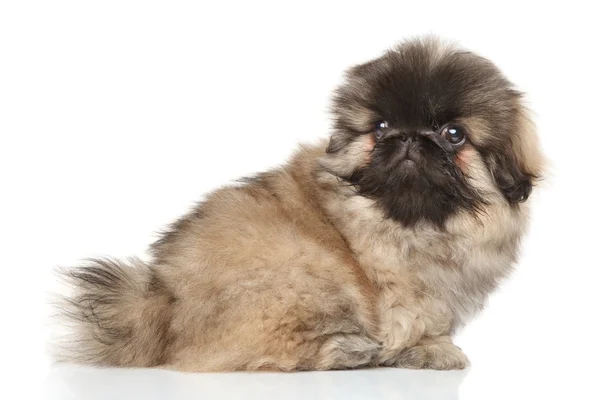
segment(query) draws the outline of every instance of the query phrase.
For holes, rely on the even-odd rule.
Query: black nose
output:
[[[383,152],[388,155],[392,165],[394,165],[406,159],[410,159],[414,161],[420,159],[421,145],[421,141],[416,133],[408,131],[406,132],[399,132],[385,141],[386,146],[382,148]]]
[[[392,136],[387,138],[385,142],[387,144],[394,147],[396,149],[403,149],[417,145],[420,141],[417,133],[411,132],[398,132]]]
[[[415,141],[416,137],[416,134],[412,132],[400,132],[396,137],[398,141],[402,142],[406,142],[409,144]]]

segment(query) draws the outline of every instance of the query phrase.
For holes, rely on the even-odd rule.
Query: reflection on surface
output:
[[[462,371],[418,371],[387,368],[363,370],[290,373],[218,373],[186,374],[153,369],[101,369],[68,365],[59,365],[52,368],[47,380],[48,398],[60,400],[73,399],[130,399],[141,398],[149,400],[158,399],[308,399],[404,399],[437,400],[458,399],[459,386],[468,372]]]

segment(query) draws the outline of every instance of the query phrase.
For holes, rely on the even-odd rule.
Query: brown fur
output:
[[[409,227],[387,216],[375,199],[360,194],[342,178],[369,164],[375,143],[371,134],[348,134],[339,125],[330,142],[301,148],[287,165],[214,192],[203,203],[177,223],[152,248],[154,259],[148,266],[136,261],[130,266],[107,260],[69,272],[79,291],[64,305],[68,315],[76,320],[75,340],[61,359],[103,365],[126,366],[157,366],[186,371],[281,370],[285,371],[339,369],[373,365],[443,369],[463,368],[469,363],[463,352],[451,343],[450,334],[483,307],[487,296],[510,271],[527,224],[528,204],[509,202],[496,181],[495,169],[504,158],[492,162],[486,157],[499,151],[498,138],[487,119],[466,115],[461,122],[471,130],[471,143],[462,148],[457,164],[469,183],[484,199],[479,211],[461,210],[448,216],[443,229],[424,220]],[[509,140],[510,155],[525,175],[540,176],[542,165],[537,139],[519,99],[497,105],[515,111],[513,136]],[[337,116],[357,129],[368,129],[374,113],[343,92],[344,100],[352,104]],[[433,70],[456,51],[428,41],[405,44],[424,50]],[[362,81],[346,90],[357,92]]]

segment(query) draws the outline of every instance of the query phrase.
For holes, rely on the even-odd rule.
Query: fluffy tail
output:
[[[59,361],[73,362],[107,366],[147,367],[165,364],[171,339],[169,331],[172,311],[173,298],[165,287],[149,266],[138,259],[134,259],[127,263],[114,260],[100,259],[91,261],[89,265],[72,269],[65,269],[60,272],[74,290],[74,295],[63,298],[60,304],[60,314],[67,319],[69,334],[58,341],[54,348],[55,356]]]

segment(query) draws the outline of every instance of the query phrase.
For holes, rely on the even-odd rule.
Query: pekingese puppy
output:
[[[56,356],[62,360],[108,366],[161,367],[184,371],[277,370],[285,371],[342,369],[376,365],[412,368],[461,369],[468,365],[468,358],[452,342],[451,335],[484,305],[488,295],[512,269],[528,219],[528,198],[542,170],[542,157],[534,127],[522,102],[522,95],[489,60],[428,37],[406,41],[374,60],[351,68],[333,97],[333,132],[328,142],[301,148],[285,166],[219,189],[177,222],[152,246],[153,262],[101,260],[64,272],[76,291],[64,301],[62,311],[74,324],[73,336],[63,341]]]

